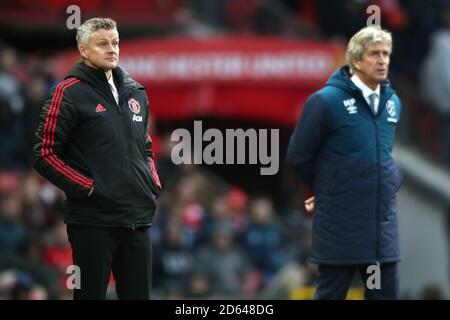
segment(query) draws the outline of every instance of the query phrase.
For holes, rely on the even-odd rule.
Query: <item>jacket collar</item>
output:
[[[344,66],[337,69],[329,79],[326,84],[326,86],[332,86],[337,87],[351,94],[357,93],[361,94],[361,90],[355,85],[351,79],[350,71],[348,66]],[[396,92],[392,88],[388,79],[386,79],[380,83],[380,96],[385,96],[390,97]]]
[[[100,88],[107,88],[109,91],[109,84],[108,86],[106,75],[102,69],[96,69],[89,66],[82,61],[76,63],[66,77],[66,79],[70,77],[75,77],[79,79],[90,83],[95,86],[100,86]],[[118,88],[119,92],[122,91],[132,89],[143,89],[144,87],[140,84],[132,79],[128,73],[124,69],[119,66],[112,70],[114,79]]]
[[[102,69],[96,69],[89,66],[82,61],[76,63],[66,77],[66,79],[70,77],[75,77],[90,84],[94,88],[95,88],[104,94],[113,104],[117,105],[116,101],[108,83],[106,75]],[[118,66],[112,70],[113,76],[119,95],[119,102],[118,106],[120,111],[122,102],[126,99],[133,90],[140,89],[145,89],[142,85],[132,79],[128,73],[124,69]]]

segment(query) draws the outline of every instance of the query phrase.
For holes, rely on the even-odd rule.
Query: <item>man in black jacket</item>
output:
[[[81,288],[75,288],[74,299],[104,299],[112,270],[116,283],[116,289],[119,299],[149,299],[151,283],[151,245],[148,232],[156,207],[156,202],[161,186],[154,164],[150,136],[147,129],[148,117],[148,101],[144,88],[132,79],[125,70],[118,66],[119,52],[119,37],[115,21],[103,18],[93,18],[85,22],[77,31],[77,42],[82,61],[75,65],[66,78],[53,89],[43,107],[36,135],[37,139],[34,148],[34,167],[38,172],[65,192],[67,197],[64,217],[73,253],[73,261],[81,270]]]

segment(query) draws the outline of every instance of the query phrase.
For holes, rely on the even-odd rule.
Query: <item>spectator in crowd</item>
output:
[[[227,196],[223,194],[216,196],[212,202],[211,207],[207,212],[208,213],[205,218],[204,225],[202,229],[202,238],[206,240],[210,238],[214,228],[218,224],[227,224],[234,229],[237,234],[239,232],[238,227],[234,224],[233,217],[233,213],[229,205]]]
[[[58,218],[63,208],[64,195],[60,190],[50,184],[43,182],[41,178],[33,171],[31,171],[23,176],[21,187],[23,207],[23,220],[29,230],[33,232],[46,232]]]
[[[45,237],[46,233],[36,233],[34,234],[28,234],[24,244],[24,249],[20,251],[0,250],[0,272],[5,272],[7,275],[10,271],[26,275],[26,277],[32,279],[28,282],[43,287],[48,295],[48,299],[59,299],[64,297],[61,294],[66,286],[61,287],[60,276],[58,272],[52,268],[45,265],[43,261],[43,253],[42,238]]]
[[[15,270],[9,270],[7,271],[0,272],[0,300],[45,300],[49,298],[48,292],[45,288],[38,284],[36,284],[32,277],[28,274],[24,272]]]
[[[34,136],[37,126],[39,113],[48,93],[50,82],[47,75],[41,71],[39,71],[34,74],[32,74],[27,82],[25,94],[25,99],[24,103],[25,107],[24,115],[24,135],[25,135],[23,144],[24,146],[25,152],[24,156],[26,161],[27,166],[31,168],[32,162],[32,149],[35,136]]]
[[[445,300],[445,296],[440,285],[433,283],[429,283],[422,288],[420,298],[423,300]]]
[[[55,222],[47,235],[42,251],[42,260],[44,264],[57,270],[60,276],[60,286],[64,289],[62,294],[64,298],[71,298],[72,292],[67,286],[67,282],[69,275],[67,272],[69,266],[73,264],[72,257],[72,251],[68,240],[65,222],[61,218]]]
[[[19,252],[23,251],[26,240],[26,227],[21,219],[22,211],[22,204],[20,196],[18,192],[16,192],[0,198],[0,250],[8,250],[14,252]]]
[[[423,62],[421,76],[421,86],[423,103],[432,109],[438,124],[439,132],[441,162],[450,168],[450,66],[449,62],[450,52],[450,2],[443,8],[442,17],[446,27],[440,29],[433,34],[431,40],[431,47]]]
[[[213,291],[213,285],[210,278],[208,272],[203,272],[194,270],[190,275],[187,281],[185,290],[185,294],[187,298],[192,299],[210,299],[214,298]]]
[[[263,273],[264,282],[268,282],[273,274],[285,263],[285,258],[281,249],[284,244],[284,237],[275,220],[275,214],[272,202],[266,198],[256,198],[251,205],[250,218],[250,222],[244,231],[242,237],[242,242],[246,251],[251,259],[254,266]]]
[[[193,264],[193,259],[192,252],[185,243],[183,226],[179,220],[175,218],[170,218],[165,225],[162,241],[155,248],[153,258],[155,276],[153,281],[154,289],[160,291],[164,292],[177,289],[176,291],[182,291],[184,282],[187,282],[191,272]]]
[[[5,47],[0,49],[0,169],[19,168],[24,168],[25,164],[25,159],[24,155],[25,151],[23,142],[25,139],[24,132],[26,129],[24,125],[24,102],[23,95],[21,91],[21,84],[14,72],[14,68],[17,60],[15,51],[11,48]]]
[[[210,242],[199,248],[195,255],[195,260],[194,268],[199,272],[210,275],[213,286],[213,294],[218,296],[238,298],[242,298],[244,294],[244,289],[247,284],[252,268],[250,261],[248,260],[239,246],[235,241],[235,235],[232,228],[228,225],[218,224],[212,232]]]

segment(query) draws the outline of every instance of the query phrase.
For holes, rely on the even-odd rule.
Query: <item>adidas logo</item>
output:
[[[108,110],[100,104],[97,104],[96,109],[97,114],[99,112],[104,112]]]

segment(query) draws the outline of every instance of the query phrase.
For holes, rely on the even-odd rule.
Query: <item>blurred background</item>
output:
[[[71,251],[62,217],[65,195],[34,172],[31,153],[38,115],[51,87],[63,79],[65,73],[78,58],[74,31],[66,27],[68,5],[79,5],[82,21],[95,16],[110,17],[117,21],[121,40],[121,65],[146,87],[151,106],[153,137],[158,169],[164,188],[150,233],[153,240],[153,299],[309,299],[313,297],[317,269],[307,259],[311,236],[311,216],[305,213],[302,202],[310,195],[287,167],[284,160],[288,140],[307,96],[322,86],[334,70],[343,63],[346,43],[353,34],[366,25],[368,5],[376,4],[381,10],[381,25],[392,32],[394,41],[390,80],[404,104],[394,153],[405,174],[405,181],[398,195],[402,258],[400,265],[400,291],[402,299],[450,299],[450,1],[440,0],[337,0],[139,0],[135,1],[75,0],[3,0],[0,5],[0,299],[71,299],[72,292],[66,289],[66,267],[72,264]],[[260,165],[174,165],[170,158],[171,148],[170,133],[177,128],[193,130],[193,120],[203,120],[203,130],[209,128],[280,129],[280,171],[274,176],[260,176]],[[362,283],[356,278],[347,298],[363,299]],[[107,298],[116,299],[112,276]]]

